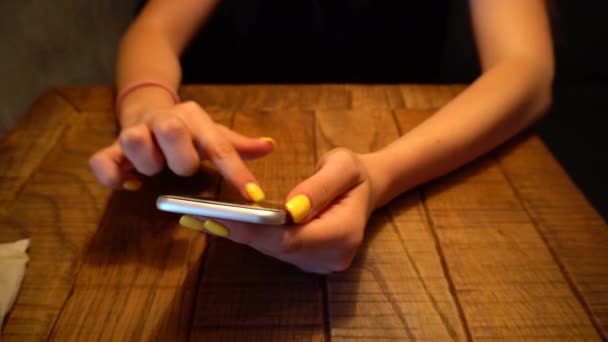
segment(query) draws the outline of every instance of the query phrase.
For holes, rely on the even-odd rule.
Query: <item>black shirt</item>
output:
[[[207,24],[189,46],[182,59],[184,83],[291,82],[420,82],[433,81],[436,76],[444,42],[448,4],[447,0],[416,1],[394,0],[223,0]]]

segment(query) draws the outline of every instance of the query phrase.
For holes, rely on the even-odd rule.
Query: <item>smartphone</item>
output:
[[[167,195],[162,195],[157,198],[156,206],[159,210],[176,213],[185,214],[245,222],[257,224],[272,225],[281,225],[289,222],[289,216],[286,210],[276,208],[276,205],[262,204],[251,205],[214,201],[202,198]]]

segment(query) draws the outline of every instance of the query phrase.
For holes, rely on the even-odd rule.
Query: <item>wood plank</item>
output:
[[[324,340],[323,293],[324,283],[321,277],[299,271],[294,267],[266,256],[252,249],[223,239],[213,238],[210,243],[199,288],[193,325],[192,339],[229,340],[281,340],[300,332],[304,333],[302,340]],[[270,201],[282,203],[285,196],[292,187],[313,172],[315,161],[313,147],[313,113],[304,111],[250,111],[238,113],[233,126],[235,130],[254,136],[271,136],[278,142],[275,151],[263,159],[247,163],[256,176]],[[222,185],[221,199],[234,198],[234,190]]]
[[[90,239],[70,297],[66,302],[51,336],[53,340],[78,340],[85,338],[107,337],[113,339],[147,339],[151,337],[170,340],[186,340],[189,333],[188,325],[193,309],[202,256],[207,241],[203,234],[180,227],[177,223],[179,216],[156,210],[155,202],[158,195],[168,193],[187,195],[215,195],[220,176],[205,168],[199,173],[189,178],[179,178],[167,172],[145,181],[142,189],[136,192],[116,191],[109,196],[98,227]],[[220,112],[212,114],[219,123],[229,124],[233,114]],[[90,310],[82,310],[83,303],[88,303],[92,306]]]
[[[348,109],[351,105],[351,93],[345,86],[337,85],[242,85],[238,86],[228,85],[191,85],[180,88],[180,93],[184,99],[189,99],[199,102],[203,108],[210,110],[218,109],[223,110],[236,110],[251,111],[264,110],[268,111],[277,110],[303,110],[328,109]]]
[[[393,340],[416,339],[465,340],[466,336],[454,299],[451,294],[434,241],[424,217],[417,191],[403,196],[386,208],[375,212],[369,222],[364,243],[350,268],[346,271],[328,276],[328,296],[331,327],[331,339],[335,341],[380,339]],[[321,155],[332,148],[343,147],[362,153],[379,149],[396,139],[399,135],[391,112],[385,109],[345,111],[316,111],[317,154]],[[361,99],[373,109],[376,105],[375,94],[371,94],[371,100]]]
[[[23,187],[6,217],[0,218],[1,233],[4,237],[7,232],[12,232],[31,238],[31,243],[28,253],[30,257],[21,290],[11,314],[8,316],[3,334],[3,340],[47,339],[53,325],[70,293],[89,239],[95,232],[98,220],[102,215],[104,200],[111,192],[99,186],[88,169],[86,159],[93,151],[107,142],[107,136],[113,134],[114,126],[107,114],[93,115],[76,115],[58,143],[54,145],[34,174]]]
[[[470,335],[474,339],[580,339],[595,339],[599,337],[584,309],[568,286],[567,281],[501,170],[491,157],[487,157],[424,187],[425,204],[433,231],[436,236],[447,267],[448,274],[462,308]],[[409,113],[396,111],[397,118],[403,131],[411,130],[411,120],[403,117]]]
[[[209,111],[263,110],[303,110],[326,109],[351,109],[351,87],[340,85],[185,85],[179,88],[179,94],[184,101],[191,100],[197,102],[205,109]],[[89,86],[87,87],[61,87],[56,89],[57,93],[70,103],[79,111],[113,111],[114,87],[106,86]],[[383,91],[399,105],[400,91],[397,86],[385,86],[382,90],[372,87],[370,91],[382,95],[377,91]],[[368,92],[365,86],[354,87],[355,91]]]
[[[219,175],[205,168],[196,177],[181,179],[167,173],[145,181],[142,192],[113,192],[99,185],[85,164],[90,154],[114,140],[111,87],[86,87],[51,91],[38,101],[25,121],[0,143],[0,164],[10,166],[0,171],[0,242],[31,237],[30,259],[21,292],[2,332],[2,340],[162,339],[259,340],[299,340],[306,341],[391,339],[578,339],[590,340],[607,339],[608,302],[607,227],[536,136],[527,136],[498,151],[498,163],[492,155],[423,187],[423,203],[417,190],[402,196],[374,214],[367,229],[366,240],[350,270],[324,278],[303,273],[293,267],[226,240],[214,238],[208,247],[206,235],[177,227],[178,216],[155,211],[153,200],[159,193],[215,193]],[[249,163],[272,201],[280,201],[297,182],[313,173],[316,158],[333,147],[345,146],[361,153],[380,148],[396,137],[395,118],[402,133],[408,131],[462,90],[461,86],[376,85],[272,86],[208,86],[183,87],[182,96],[199,101],[216,119],[250,136],[273,136],[278,142],[277,150],[267,158]],[[222,198],[234,196],[233,190],[222,186]],[[324,308],[324,289],[329,305]],[[233,110],[241,110],[233,121]]]
[[[63,311],[61,319],[49,340],[58,341],[108,340],[133,341],[161,340],[172,341],[185,340],[189,333],[189,314],[192,309],[195,290],[192,285],[180,287],[147,286],[139,287],[88,287],[80,286],[75,288]],[[193,280],[184,283],[196,283],[194,275]]]
[[[164,174],[164,181],[146,179],[143,192],[112,192],[98,184],[85,161],[97,149],[110,143],[116,136],[111,112],[93,112],[75,116],[70,125],[23,188],[10,211],[0,219],[2,239],[8,240],[20,237],[30,237],[32,241],[29,253],[30,259],[22,288],[14,308],[7,320],[2,339],[47,339],[54,325],[54,337],[60,339],[74,337],[71,319],[81,314],[78,302],[84,294],[98,296],[88,299],[97,302],[114,300],[107,292],[123,286],[129,291],[128,285],[172,287],[176,298],[181,298],[182,293],[195,293],[191,287],[182,286],[191,267],[198,278],[198,258],[202,253],[205,241],[203,235],[174,227],[178,218],[174,216],[160,216],[154,205],[155,195],[171,190],[183,193],[209,188],[215,190],[217,186],[208,184],[219,180],[203,173],[192,179],[181,179]],[[86,317],[85,323],[99,324],[95,317]],[[85,254],[86,260],[79,275]],[[141,301],[140,306],[144,307],[148,304]],[[221,121],[221,113],[215,116]],[[87,291],[97,287],[97,291]],[[134,301],[128,303],[133,308]]]
[[[442,107],[467,87],[460,85],[401,85],[400,87],[405,106],[409,110],[420,110],[425,111],[436,110]]]
[[[75,119],[78,114],[71,105],[51,89],[36,100],[29,111],[14,129],[1,140],[0,145],[0,193],[0,214],[6,213],[12,205],[15,198],[28,179],[33,175],[46,156],[69,126],[71,120]]]
[[[256,341],[281,342],[285,341],[304,342],[311,342],[324,341],[324,337],[318,334],[318,328],[315,324],[312,328],[301,327],[297,327],[262,329],[256,327],[252,328],[239,326],[237,327],[208,328],[204,331],[194,330],[191,336],[191,340],[200,341]]]
[[[61,96],[75,107],[79,112],[92,112],[96,111],[107,112],[112,112],[114,103],[114,88],[110,86],[75,86],[73,87],[59,87],[55,89]]]
[[[543,143],[537,136],[528,135],[522,137],[500,151],[499,160],[502,169],[537,226],[550,247],[552,252],[563,267],[576,292],[582,299],[604,339],[608,339],[608,263],[608,225],[592,207]]]
[[[357,110],[395,109],[405,109],[405,104],[400,87],[396,85],[348,85],[347,88],[351,92],[352,104],[352,109]]]

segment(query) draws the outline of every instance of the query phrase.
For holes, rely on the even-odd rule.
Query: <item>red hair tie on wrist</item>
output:
[[[133,83],[122,89],[122,90],[117,96],[114,105],[115,114],[118,116],[120,106],[125,97],[132,92],[137,89],[145,87],[158,87],[164,90],[170,94],[176,104],[182,101],[179,96],[173,89],[166,85],[160,82],[154,81],[142,81]]]

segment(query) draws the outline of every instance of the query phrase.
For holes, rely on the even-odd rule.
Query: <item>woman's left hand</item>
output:
[[[179,222],[184,226],[205,231],[214,235],[225,237],[235,242],[248,245],[265,254],[295,265],[305,271],[317,273],[327,273],[344,270],[349,267],[363,239],[365,228],[369,217],[374,207],[374,195],[364,155],[356,154],[347,149],[339,148],[326,153],[321,159],[316,173],[298,185],[288,194],[286,207],[296,224],[281,226],[264,226],[226,220],[210,220],[200,217],[196,219],[185,215]]]

